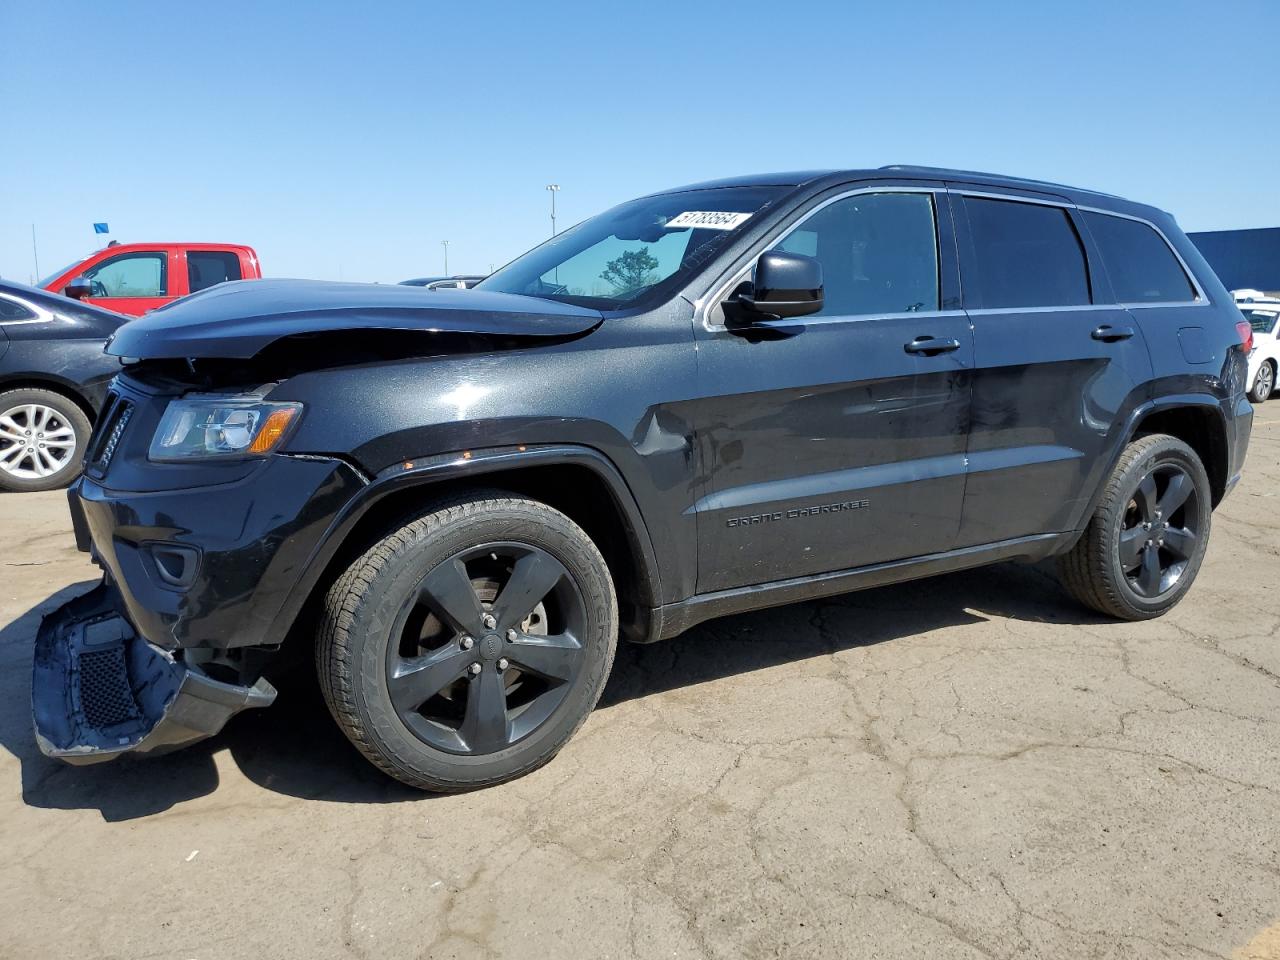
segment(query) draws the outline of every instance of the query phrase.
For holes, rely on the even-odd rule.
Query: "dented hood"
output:
[[[198,358],[250,358],[275,341],[295,335],[347,331],[413,331],[429,334],[443,332],[520,337],[562,337],[586,333],[604,319],[598,311],[536,298],[477,290],[428,290],[418,287],[297,280],[253,280],[220,284],[149,313],[120,327],[106,346],[109,354],[135,359]]]

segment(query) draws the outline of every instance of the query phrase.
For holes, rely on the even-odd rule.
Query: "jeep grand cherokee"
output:
[[[50,615],[39,629],[34,672],[35,725],[42,750],[75,763],[172,748],[217,732],[238,709],[269,704],[276,693],[262,671],[286,640],[310,645],[331,713],[355,745],[389,775],[426,790],[455,791],[502,782],[546,763],[586,719],[608,678],[617,640],[654,642],[712,617],[1001,561],[1057,558],[1066,589],[1091,608],[1124,620],[1160,616],[1188,592],[1206,551],[1213,509],[1239,478],[1253,415],[1244,394],[1248,324],[1169,214],[1113,196],[1041,182],[942,169],[892,168],[747,177],[671,190],[625,203],[553,238],[467,291],[291,281],[222,284],[121,327],[107,349],[124,359],[70,499],[79,544],[104,567],[103,584]]]

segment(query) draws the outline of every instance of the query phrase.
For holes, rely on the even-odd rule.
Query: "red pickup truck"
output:
[[[39,283],[42,288],[121,313],[137,316],[178,298],[228,280],[260,279],[261,272],[257,253],[245,245],[202,243],[132,243],[111,245],[57,272]]]

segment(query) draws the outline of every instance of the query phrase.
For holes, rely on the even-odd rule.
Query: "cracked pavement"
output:
[[[1280,576],[1280,401],[1259,408],[1245,479],[1216,515],[1209,554],[1193,592],[1169,617],[1144,624],[1113,623],[1075,606],[1042,569],[1011,564],[716,621],[662,645],[621,648],[603,703],[554,762],[523,780],[467,796],[428,797],[398,786],[367,765],[339,734],[305,673],[287,679],[276,707],[239,716],[219,738],[169,757],[76,769],[41,757],[31,736],[28,694],[32,636],[41,613],[90,586],[96,570],[74,549],[63,493],[0,496],[0,935],[6,957],[404,957],[975,958],[1280,957],[1280,602],[1268,589]]]

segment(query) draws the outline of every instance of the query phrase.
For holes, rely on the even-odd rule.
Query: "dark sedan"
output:
[[[93,424],[110,380],[120,370],[120,361],[103,353],[105,341],[123,323],[131,318],[18,283],[0,280],[0,490],[33,491],[54,489],[68,484],[77,476]]]

